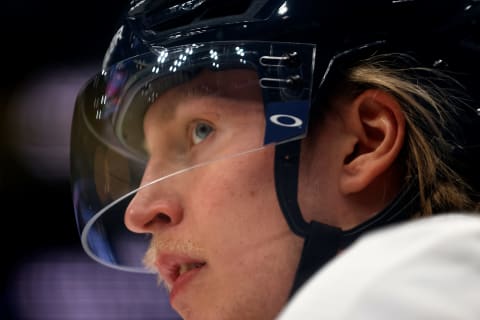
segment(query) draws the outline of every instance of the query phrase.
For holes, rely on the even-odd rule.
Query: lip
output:
[[[155,264],[161,277],[165,282],[170,295],[170,301],[171,303],[174,299],[188,284],[205,266],[206,262],[199,259],[183,255],[168,253],[162,253],[157,255],[156,263]],[[180,273],[180,267],[185,264],[191,264],[198,265],[198,267],[189,270],[181,274]]]

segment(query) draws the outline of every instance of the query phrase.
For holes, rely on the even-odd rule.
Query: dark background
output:
[[[65,84],[70,96],[87,73],[82,71],[87,67],[92,71],[100,66],[102,56],[118,23],[122,8],[122,1],[104,0],[63,1],[3,0],[0,9],[0,138],[0,185],[2,204],[1,232],[4,257],[17,258],[32,247],[77,242],[76,233],[71,205],[67,163],[63,163],[49,176],[39,162],[40,156],[43,163],[58,161],[59,154],[68,152],[68,139],[59,139],[57,135],[67,135],[68,115],[74,106],[58,97],[66,94],[58,84]],[[42,130],[55,129],[59,131],[48,135]],[[46,92],[45,88],[51,88],[53,92]]]
[[[80,247],[71,200],[69,174],[69,148],[70,124],[76,93],[89,77],[100,70],[103,55],[120,23],[120,16],[126,4],[126,0],[41,1],[2,0],[0,7],[0,190],[1,207],[0,212],[1,240],[0,319],[173,319],[175,315],[167,308],[165,296],[152,293],[158,291],[152,279],[110,270],[89,260]]]

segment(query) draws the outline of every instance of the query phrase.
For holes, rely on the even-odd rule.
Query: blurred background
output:
[[[87,79],[100,70],[102,58],[112,36],[117,29],[126,0],[41,1],[27,0],[2,0],[0,11],[0,189],[1,208],[0,212],[1,240],[0,319],[64,319],[179,319],[169,307],[166,294],[150,276],[114,271],[91,261],[81,249],[71,202],[69,174],[69,153],[70,123],[76,94]]]

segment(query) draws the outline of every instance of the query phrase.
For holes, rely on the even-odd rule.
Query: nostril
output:
[[[173,221],[172,220],[168,215],[163,213],[158,213],[150,223],[152,223],[153,224],[157,222],[163,224],[169,224]]]
[[[167,199],[167,200],[146,201],[148,198],[135,197],[130,204],[125,213],[124,222],[127,228],[131,231],[137,233],[150,233],[156,230],[177,224],[182,220],[183,214],[183,210],[179,202]]]
[[[162,213],[158,213],[150,219],[144,219],[147,220],[144,224],[140,220],[130,219],[125,219],[125,223],[130,230],[137,233],[143,233],[147,232],[152,229],[156,226],[164,226],[170,224],[173,220],[166,214]]]

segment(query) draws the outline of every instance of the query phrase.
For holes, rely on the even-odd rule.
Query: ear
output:
[[[373,183],[375,179],[387,171],[395,161],[401,150],[404,142],[405,128],[405,118],[400,105],[393,96],[380,89],[369,89],[362,93],[342,109],[342,117],[345,123],[345,130],[352,139],[348,139],[350,153],[345,156],[340,179],[340,191],[345,194],[357,193]]]

